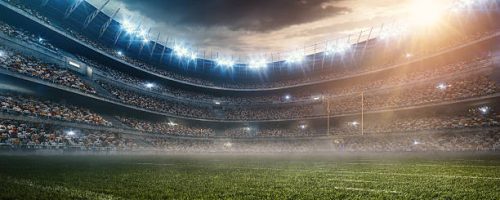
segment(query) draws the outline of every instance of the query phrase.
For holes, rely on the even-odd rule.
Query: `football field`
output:
[[[0,199],[500,199],[500,158],[498,154],[477,155],[396,154],[376,154],[372,155],[266,155],[262,156],[246,155],[201,155],[191,156],[183,155],[161,156],[43,156],[39,155],[7,156],[0,156]]]

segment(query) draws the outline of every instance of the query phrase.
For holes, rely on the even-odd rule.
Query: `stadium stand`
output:
[[[498,48],[493,41],[499,40],[498,25],[491,27],[475,27],[473,21],[460,21],[463,30],[456,33],[437,31],[434,38],[423,38],[418,34],[402,36],[397,43],[378,38],[366,43],[366,53],[355,52],[361,44],[353,44],[353,52],[346,52],[344,60],[329,59],[321,68],[311,67],[320,61],[308,58],[297,72],[287,72],[267,80],[256,79],[201,76],[202,70],[192,74],[177,70],[175,62],[160,63],[132,55],[131,51],[118,51],[123,44],[110,45],[109,41],[97,38],[68,21],[60,20],[57,12],[49,14],[29,2],[21,0],[1,1],[1,9],[9,9],[14,15],[34,17],[40,21],[29,19],[33,26],[14,23],[6,17],[0,18],[0,101],[1,105],[0,146],[8,148],[47,148],[92,150],[96,148],[106,150],[139,150],[168,152],[268,152],[345,151],[488,151],[498,147],[500,119],[494,108],[498,108],[499,88]],[[419,113],[431,110],[443,110],[444,106],[455,111],[447,114],[432,113],[420,116],[398,117],[400,113],[409,110]],[[13,91],[12,84],[33,92]],[[388,112],[395,115],[391,118],[376,118],[367,115],[385,116]],[[405,56],[402,50],[411,50],[413,57]],[[78,63],[76,68],[67,67],[70,61]],[[175,60],[173,49],[169,49],[169,57]],[[75,123],[75,127],[59,125],[63,123]],[[272,64],[283,67],[284,60]],[[51,28],[37,33],[39,27]],[[412,43],[424,43],[413,48]],[[213,65],[213,61],[201,61]],[[54,85],[66,90],[54,89]],[[43,122],[32,122],[40,118]]]

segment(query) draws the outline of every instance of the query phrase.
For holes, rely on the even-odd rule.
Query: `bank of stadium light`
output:
[[[120,24],[122,25],[122,29],[128,34],[132,34],[134,31],[134,26],[129,20],[125,20]]]
[[[138,33],[138,35],[142,37],[146,37],[147,34],[145,30],[141,29]]]
[[[41,37],[39,37],[38,40],[38,42],[43,42],[45,40]]]
[[[149,40],[147,36],[148,36],[148,34],[145,30],[141,29],[138,33],[139,37],[143,38],[142,39],[142,42],[145,43],[149,42]]]
[[[174,122],[170,121],[166,124],[172,127],[179,125],[178,124]]]
[[[305,58],[304,53],[297,51],[293,52],[292,52],[288,54],[285,60],[285,62],[291,64],[295,63],[299,63],[303,61],[304,61]]]
[[[291,100],[291,95],[288,95],[288,94],[284,96],[285,100],[288,100],[286,101]]]
[[[118,51],[116,52],[118,56],[123,56],[123,52],[122,51]]]
[[[219,58],[215,60],[215,62],[217,66],[222,66],[228,68],[232,68],[235,64],[235,62],[233,60],[225,58]]]
[[[248,65],[249,68],[252,69],[259,70],[257,69],[262,69],[266,67],[267,67],[267,63],[266,60],[262,59],[254,59],[256,60],[251,60]]]
[[[302,129],[303,130],[307,128],[307,125],[303,124],[299,126],[301,130]]]
[[[381,33],[380,34],[380,39],[388,39],[392,38],[399,37],[406,33],[408,28],[407,27],[406,25],[400,24],[387,28],[383,29]]]
[[[418,145],[422,143],[416,140],[414,140],[413,143],[413,145]]]
[[[328,44],[325,51],[326,55],[338,54],[342,54],[350,50],[351,49],[351,45],[346,42],[342,42],[340,43],[336,43]]]
[[[175,45],[173,49],[174,51],[174,53],[177,57],[182,58],[189,55],[189,53],[188,49],[184,47],[179,45]]]

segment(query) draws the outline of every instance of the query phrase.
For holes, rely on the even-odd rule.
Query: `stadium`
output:
[[[237,1],[18,0],[0,0],[0,199],[500,199],[500,2],[496,0],[379,1],[380,6],[368,0]],[[393,12],[409,13],[398,4],[420,10],[408,18],[371,16],[365,23],[341,20],[367,15],[354,7],[369,4],[374,13],[385,6]],[[310,28],[340,19],[328,28]],[[308,22],[303,15],[319,18]],[[149,26],[147,20],[154,20],[157,24]]]

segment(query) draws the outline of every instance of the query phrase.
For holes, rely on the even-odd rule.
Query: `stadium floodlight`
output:
[[[256,60],[251,60],[248,65],[249,68],[254,69],[261,69],[266,67],[267,65],[267,64],[266,60],[262,59],[258,59]]]
[[[192,60],[196,60],[197,58],[197,54],[193,52],[192,52],[189,57],[191,61]]]
[[[227,148],[231,148],[232,147],[232,143],[230,142],[226,142],[225,144],[224,142],[224,147]]]
[[[457,0],[459,1],[455,1],[451,7],[451,10],[457,12],[461,10],[466,9],[478,2],[474,0]]]
[[[313,97],[313,100],[320,100],[321,97],[320,96],[317,96]]]
[[[252,129],[250,127],[246,127],[244,128],[246,131],[250,131]]]
[[[171,121],[166,124],[172,127],[175,126],[179,125],[178,124]]]
[[[220,105],[222,103],[219,101],[214,101],[215,106],[216,105]]]
[[[117,51],[117,53],[119,56],[123,56],[123,52],[121,51]]]
[[[174,50],[175,55],[181,58],[188,55],[189,52],[188,51],[186,48],[178,45],[176,45],[173,50]]]
[[[305,58],[304,54],[298,51],[294,52],[289,53],[285,60],[288,63],[298,63],[302,62]]]
[[[68,136],[72,136],[76,134],[73,130],[71,130],[66,133]]]
[[[440,90],[445,90],[451,85],[448,85],[444,83],[441,83],[437,84],[436,88]]]
[[[219,66],[224,66],[228,68],[232,68],[234,65],[235,64],[233,60],[227,59],[216,59],[216,65]]]
[[[359,122],[355,121],[347,123],[351,126],[356,127],[359,125]]]
[[[487,106],[481,106],[483,107],[479,107],[478,109],[481,113],[481,114],[485,115],[488,114],[491,108]]]
[[[303,124],[299,126],[301,129],[306,129],[308,127],[304,124]]]
[[[342,42],[340,43],[332,44],[328,44],[326,48],[326,53],[327,55],[334,54],[342,54],[351,49],[351,45],[346,42]]]
[[[130,34],[134,32],[134,25],[129,21],[128,20],[124,20],[122,23],[122,29],[125,30],[126,33]]]
[[[38,42],[43,42],[45,40],[41,37],[39,37],[38,40]]]
[[[147,35],[146,31],[141,29],[138,34],[140,35],[138,36],[145,37]]]
[[[0,58],[5,56],[6,55],[4,51],[0,50]]]
[[[399,25],[395,25],[392,27],[384,29],[380,34],[380,38],[383,39],[387,39],[400,36],[407,32],[407,26],[402,24],[397,24]]]
[[[418,145],[422,143],[420,142],[419,142],[416,140],[414,140],[413,143],[414,145]]]
[[[155,85],[154,83],[146,83],[145,86],[146,88],[151,89],[156,86]]]
[[[139,36],[143,38],[142,42],[145,43],[149,42],[149,39],[147,38],[148,34],[146,31],[141,29],[138,34],[139,34]]]
[[[286,95],[284,96],[285,100],[290,100],[291,98],[291,96],[290,95]]]

